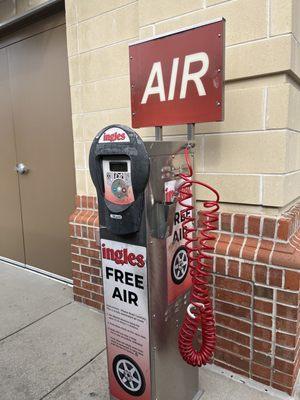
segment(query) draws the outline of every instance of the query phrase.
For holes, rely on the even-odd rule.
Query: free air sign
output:
[[[132,125],[135,129],[141,127],[172,125],[201,122],[221,121],[223,117],[224,50],[224,43],[225,19],[219,19],[201,25],[155,37],[151,39],[134,43],[129,46],[130,68]]]

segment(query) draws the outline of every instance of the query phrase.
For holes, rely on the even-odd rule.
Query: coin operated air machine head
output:
[[[199,249],[197,259],[190,257],[197,240],[191,187],[194,182],[192,176],[192,147],[192,142],[160,141],[144,142],[132,129],[121,125],[111,125],[101,130],[94,139],[90,152],[90,172],[97,191],[99,208],[100,240],[105,309],[109,385],[111,399],[118,400],[198,400],[202,393],[198,386],[198,369],[191,366],[205,364],[213,352],[214,342],[214,324],[202,269],[204,256]],[[202,346],[200,350],[193,350],[193,338],[197,332],[201,318],[202,324]],[[200,317],[196,310],[204,311]],[[188,274],[188,269],[194,269],[192,274]],[[211,224],[212,220],[208,215],[207,220]],[[205,234],[207,239],[208,230],[206,226]]]
[[[96,137],[92,145],[90,153],[90,169],[92,178],[97,190],[99,209],[99,215],[101,223],[112,233],[116,235],[124,235],[136,233],[140,229],[142,214],[144,203],[144,192],[148,181],[150,164],[149,158],[144,143],[140,138],[132,129],[118,125],[113,125],[102,130]]]

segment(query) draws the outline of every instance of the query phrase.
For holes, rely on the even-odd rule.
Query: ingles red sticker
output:
[[[103,276],[105,307],[109,378],[111,395],[117,400],[129,400],[136,399],[151,400],[150,369],[149,340],[148,297],[146,247],[131,245],[125,243],[102,239],[101,244]]]
[[[130,142],[130,140],[126,132],[122,129],[118,127],[111,127],[104,132],[99,139],[98,143],[105,142],[103,143],[118,142]]]
[[[177,202],[173,225],[172,234],[167,239],[167,260],[168,276],[167,280],[168,284],[168,304],[173,303],[177,298],[185,293],[191,287],[191,278],[188,269],[188,255],[184,246],[185,240],[183,236],[183,223],[187,217],[191,216],[189,211],[182,213],[183,207]],[[170,202],[174,201],[174,195],[181,183],[179,180],[173,180],[171,181],[165,182],[165,198],[166,202]],[[185,200],[185,204],[192,204],[192,199]]]

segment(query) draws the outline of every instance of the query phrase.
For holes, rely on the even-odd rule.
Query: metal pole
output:
[[[155,126],[155,140],[158,141],[162,141],[162,126]]]
[[[188,141],[194,141],[195,137],[195,123],[190,123],[188,124],[187,125],[187,137]]]

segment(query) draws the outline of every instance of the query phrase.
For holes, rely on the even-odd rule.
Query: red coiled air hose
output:
[[[211,255],[207,253],[212,251],[213,247],[207,243],[216,239],[212,233],[216,228],[215,224],[218,220],[219,200],[219,194],[215,189],[204,183],[193,179],[193,171],[190,160],[188,146],[185,150],[185,157],[189,172],[188,174],[179,174],[183,181],[179,189],[179,202],[184,209],[180,212],[186,217],[183,223],[183,228],[185,241],[185,245],[188,255],[189,269],[192,280],[192,285],[190,297],[190,301],[184,321],[179,333],[178,343],[180,352],[183,358],[188,364],[199,367],[206,364],[211,358],[215,349],[216,337],[215,324],[212,305],[210,300],[208,286],[208,278],[210,275],[210,266],[205,263],[206,260],[213,259]],[[203,205],[206,210],[202,213],[205,218],[198,238],[196,234],[195,221],[193,214],[194,207],[186,202],[192,197],[192,184],[196,184],[211,190],[217,199],[210,201],[204,201]],[[196,349],[193,344],[195,336],[200,325],[202,328],[202,341],[200,349]],[[195,309],[191,314],[191,308]]]

